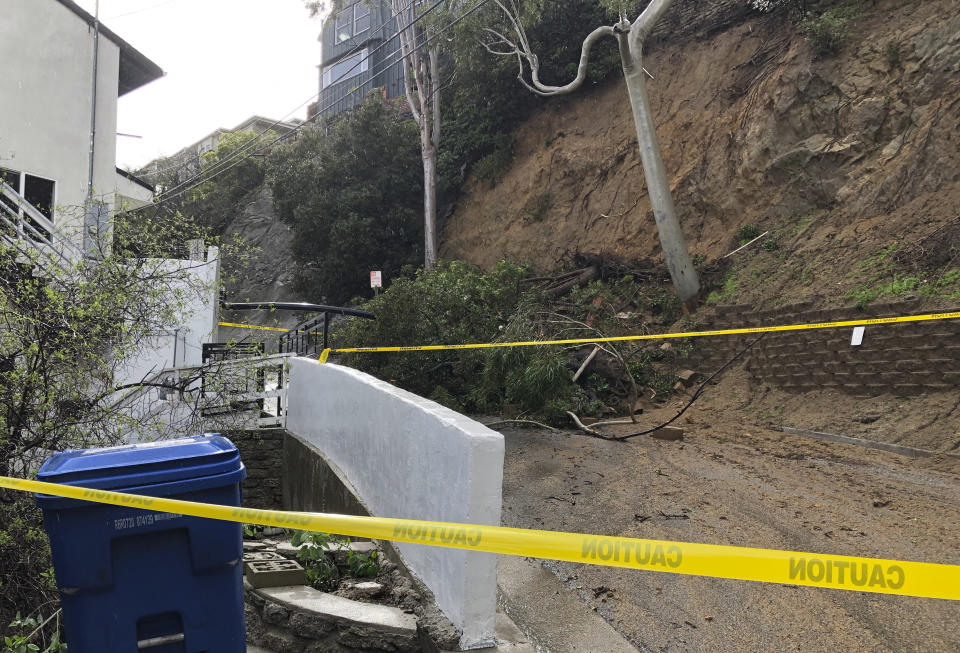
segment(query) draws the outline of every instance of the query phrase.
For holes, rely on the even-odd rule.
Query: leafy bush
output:
[[[759,236],[761,232],[758,226],[753,224],[748,224],[739,228],[736,235],[737,243],[742,246],[746,244]]]
[[[23,618],[19,612],[9,626],[13,630],[14,634],[3,637],[0,653],[67,653],[67,644],[61,641],[61,632],[59,626],[59,619],[60,609],[54,610],[45,618],[42,612],[36,612],[36,616],[30,615]]]
[[[332,591],[338,588],[340,574],[331,554],[335,550],[348,548],[349,541],[337,538],[325,533],[302,531],[296,531],[291,540],[292,545],[298,547],[297,558],[305,570],[308,584],[322,591]],[[350,575],[356,578],[376,577],[380,571],[379,557],[375,550],[368,554],[349,550],[347,558],[347,569]]]
[[[855,7],[851,4],[845,3],[839,6],[832,7],[820,14],[809,12],[800,23],[800,27],[806,37],[811,43],[817,56],[822,57],[837,54],[850,36],[849,23],[856,13]]]
[[[373,96],[366,102],[342,117],[329,131],[306,130],[296,142],[276,150],[268,159],[268,176],[278,214],[294,230],[293,253],[301,266],[295,283],[306,298],[340,305],[369,292],[369,270],[382,270],[387,281],[397,276],[402,266],[423,261],[423,180],[417,126],[398,109]]]
[[[487,273],[462,262],[440,262],[430,271],[420,270],[413,274],[395,279],[385,291],[363,305],[377,316],[376,321],[349,319],[337,326],[334,335],[338,346],[410,345],[415,344],[457,344],[494,341],[516,308],[521,296],[520,282],[526,269],[503,260]],[[431,352],[365,353],[344,355],[343,362],[417,393],[458,409],[468,409],[473,406],[460,404],[470,393],[475,379],[483,367],[484,353],[477,350]]]
[[[304,568],[308,584],[313,587],[322,591],[331,591],[336,589],[339,582],[339,574],[336,565],[328,552],[330,546],[336,542],[329,534],[303,531],[296,531],[292,537],[291,544],[299,548],[297,552],[297,559]]]
[[[32,499],[19,496],[0,496],[0,626],[10,625],[12,632],[5,638],[2,653],[25,651],[43,638],[24,640],[39,622],[30,627],[31,620],[39,614],[35,609],[56,603],[57,594],[52,572],[49,545],[43,528],[40,510],[33,503]],[[42,633],[43,637],[52,638],[52,632],[48,629]],[[21,617],[21,611],[31,610],[26,617]]]

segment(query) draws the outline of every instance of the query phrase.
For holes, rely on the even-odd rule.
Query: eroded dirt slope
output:
[[[779,232],[792,261],[803,261],[804,281],[769,278],[757,300],[777,297],[788,285],[796,297],[842,295],[860,281],[847,276],[852,264],[893,243],[918,240],[957,217],[960,200],[960,2],[952,0],[864,2],[865,14],[853,23],[851,39],[836,58],[814,59],[810,46],[790,24],[760,16],[707,39],[653,48],[644,62],[655,78],[649,86],[675,199],[692,252],[712,260],[732,250],[735,229],[748,223]],[[442,255],[488,266],[503,257],[529,261],[545,271],[576,252],[616,255],[629,260],[659,257],[659,247],[646,194],[626,92],[619,77],[602,86],[554,102],[515,132],[516,158],[500,184],[494,187],[474,181],[443,230]]]

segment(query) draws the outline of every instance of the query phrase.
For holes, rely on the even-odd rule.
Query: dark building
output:
[[[322,44],[322,62],[319,68],[319,100],[310,112],[311,117],[316,114],[326,118],[356,106],[371,92],[376,90],[385,98],[395,98],[404,95],[403,71],[399,37],[395,36],[398,22],[393,18],[388,2],[371,2],[360,0],[331,15],[324,23],[320,39]]]

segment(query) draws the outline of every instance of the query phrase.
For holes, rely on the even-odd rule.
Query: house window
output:
[[[371,25],[371,9],[365,2],[361,1],[337,13],[335,19],[335,33],[337,42],[343,42],[368,30]]]
[[[367,48],[360,51],[324,68],[323,77],[323,88],[326,88],[333,84],[359,75],[368,70],[369,62]]]
[[[336,14],[335,27],[336,40],[339,42],[347,40],[353,36],[353,7],[350,7]]]
[[[0,168],[0,178],[27,202],[52,223],[54,215],[56,183],[52,180],[15,170]],[[26,212],[21,209],[18,202],[0,193],[0,200],[9,210],[6,215],[16,215],[18,220],[22,219],[47,239],[50,235],[47,229],[29,216]],[[27,229],[28,238],[35,234]]]
[[[355,14],[354,19],[354,34],[355,36],[370,29],[371,19],[371,11],[370,7],[362,3],[353,6]]]

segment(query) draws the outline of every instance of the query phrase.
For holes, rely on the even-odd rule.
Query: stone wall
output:
[[[262,429],[256,430],[223,432],[223,435],[232,441],[238,449],[242,460],[248,471],[242,486],[243,502],[244,507],[268,509],[281,509],[283,505],[284,447],[286,431],[280,429]]]
[[[768,334],[745,355],[746,367],[752,379],[796,393],[825,388],[860,396],[874,396],[882,394],[909,395],[938,391],[957,391],[960,387],[960,319],[866,326],[862,345],[851,346],[852,327],[773,333]],[[718,329],[842,321],[957,311],[957,308],[934,311],[921,310],[917,302],[874,305],[862,311],[850,307],[814,311],[809,304],[799,304],[775,310],[755,312],[744,306],[723,306],[718,308],[716,318],[703,328]],[[698,344],[695,359],[697,370],[705,374],[712,373],[758,336],[746,335],[713,337]]]

